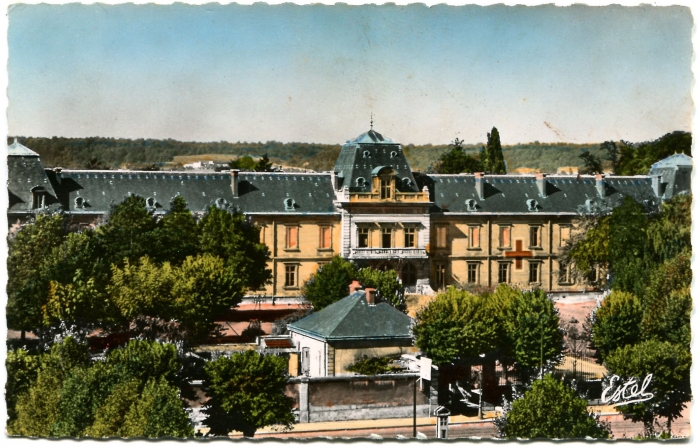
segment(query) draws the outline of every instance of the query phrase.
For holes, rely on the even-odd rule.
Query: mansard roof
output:
[[[692,167],[692,158],[685,154],[679,153],[681,154],[675,154],[661,160],[655,163],[651,167],[651,171],[661,168],[678,167]]]
[[[412,321],[410,317],[384,302],[374,305],[368,305],[366,300],[364,291],[357,291],[335,303],[298,321],[288,325],[289,330],[328,340],[381,339],[411,338],[410,332]]]
[[[652,165],[649,174],[652,176],[661,176],[660,187],[661,195],[666,200],[677,194],[689,193],[691,189],[692,158],[684,154],[674,154]]]
[[[646,176],[617,176],[604,178],[605,194],[604,198],[600,196],[597,189],[595,176],[576,176],[554,175],[545,177],[546,197],[541,195],[537,185],[535,176],[519,175],[483,175],[484,200],[480,199],[476,187],[476,180],[473,174],[460,175],[424,175],[419,177],[419,186],[428,185],[434,212],[476,214],[578,214],[588,210],[587,202],[594,208],[604,208],[614,206],[626,196],[630,196],[640,202],[647,201],[650,206],[657,205],[660,201],[653,192],[651,179]],[[536,205],[528,202],[530,200],[536,201]]]
[[[333,192],[329,174],[301,174],[242,172],[237,175],[238,197],[234,195],[232,187],[232,175],[228,172],[216,173],[121,171],[64,170],[59,174],[51,170],[46,170],[53,184],[57,186],[64,209],[84,213],[106,213],[112,205],[120,202],[129,195],[138,195],[147,199],[151,198],[155,213],[168,211],[170,202],[174,197],[180,195],[186,200],[189,209],[195,212],[202,212],[211,206],[233,206],[246,213],[300,213],[304,214],[333,213]]]
[[[57,195],[41,164],[38,154],[22,145],[16,141],[8,147],[8,155],[7,159],[8,169],[8,179],[9,207],[8,212],[27,212],[32,210],[33,204],[33,191],[42,191],[47,195],[44,203],[51,208],[58,203]]]
[[[377,176],[376,169],[380,167],[389,167],[393,170],[397,180],[396,189],[403,192],[414,192],[418,190],[411,168],[400,144],[382,136],[373,129],[343,145],[333,170],[339,174],[339,188],[348,187],[351,192],[370,192],[372,187],[372,178]]]

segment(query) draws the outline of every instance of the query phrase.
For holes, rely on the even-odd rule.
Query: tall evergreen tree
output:
[[[506,166],[500,141],[500,136],[496,127],[493,127],[490,133],[487,134],[487,145],[483,152],[482,159],[481,158],[484,171],[495,174],[506,174]]]

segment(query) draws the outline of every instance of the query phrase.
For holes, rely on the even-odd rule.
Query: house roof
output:
[[[331,214],[335,213],[333,202],[335,198],[330,174],[300,173],[239,173],[239,196],[231,203],[246,213],[271,213],[288,214],[292,213],[309,214]],[[292,199],[294,203],[286,203],[286,199]]]
[[[378,174],[378,168],[392,168],[397,179],[396,189],[403,192],[415,192],[419,191],[409,163],[402,149],[401,145],[390,139],[382,137],[379,133],[372,130],[344,144],[334,167],[334,171],[339,173],[339,188],[348,187],[350,192],[370,192],[372,187],[372,178]]]
[[[586,210],[587,200],[597,207],[612,206],[628,195],[640,202],[647,200],[649,205],[658,204],[659,200],[654,194],[650,178],[646,176],[617,176],[604,178],[605,198],[600,197],[594,176],[553,175],[545,177],[545,197],[541,196],[534,175],[483,175],[484,200],[480,200],[476,188],[476,181],[473,173],[459,175],[423,175],[418,178],[419,186],[428,185],[430,192],[430,199],[434,204],[432,212],[481,214],[576,214]],[[537,202],[536,209],[531,208],[527,201],[533,199]],[[475,207],[470,208],[468,204],[469,199],[475,201]]]
[[[17,139],[15,138],[13,143],[8,146],[8,156],[22,156],[35,157],[39,157],[39,154],[35,152],[23,145],[19,143]]]
[[[33,192],[43,191],[46,195],[45,203],[49,209],[54,209],[60,206],[56,193],[50,180],[41,164],[38,154],[21,145],[16,141],[10,146],[7,159],[8,169],[8,180],[7,184],[9,199],[9,212],[28,212],[33,210]]]
[[[688,167],[692,167],[692,158],[685,154],[679,153],[681,154],[675,154],[665,158],[655,163],[651,167],[651,172],[655,169],[662,168],[682,166]]]
[[[376,305],[368,305],[366,300],[364,291],[357,291],[335,303],[294,323],[288,325],[289,330],[327,340],[388,339],[411,338],[410,332],[412,321],[410,317],[386,303],[380,303]]]

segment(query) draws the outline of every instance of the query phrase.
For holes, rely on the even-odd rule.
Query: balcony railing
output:
[[[428,258],[427,251],[423,248],[350,248],[350,258],[361,259],[374,259],[397,258]]]

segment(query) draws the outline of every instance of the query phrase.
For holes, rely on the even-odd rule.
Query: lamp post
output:
[[[482,359],[482,364],[478,374],[479,388],[479,395],[478,416],[479,420],[483,419],[483,376],[484,362],[485,354],[478,354]]]

